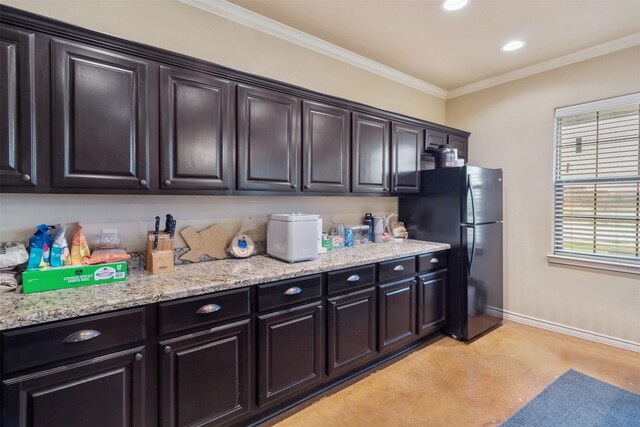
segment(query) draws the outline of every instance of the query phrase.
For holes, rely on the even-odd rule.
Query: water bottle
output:
[[[369,242],[373,242],[374,238],[373,217],[371,213],[366,213],[364,219],[363,223],[369,227],[368,238]]]

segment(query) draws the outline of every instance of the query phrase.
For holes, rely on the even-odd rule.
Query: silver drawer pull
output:
[[[216,304],[208,304],[199,308],[196,312],[198,314],[208,314],[216,312],[220,310],[221,310],[221,306],[220,306]]]
[[[284,292],[285,295],[296,295],[301,293],[302,292],[301,288],[297,287],[291,287]]]
[[[63,341],[65,343],[71,343],[87,341],[95,338],[101,335],[101,332],[96,330],[88,329],[84,330],[77,331],[67,336]]]
[[[347,279],[348,282],[356,282],[360,280],[360,276],[356,274],[349,277]]]
[[[402,271],[404,270],[404,266],[402,265],[398,265],[392,270],[397,271]]]
[[[430,261],[430,263],[433,263],[434,264],[439,262],[440,261],[436,258],[432,258]]]

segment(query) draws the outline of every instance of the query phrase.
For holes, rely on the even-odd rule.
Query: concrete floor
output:
[[[573,369],[636,393],[640,394],[640,354],[514,323],[506,324],[469,345],[446,338],[426,347],[340,391],[323,399],[277,424],[278,427],[306,426],[489,426],[501,423],[567,370]]]

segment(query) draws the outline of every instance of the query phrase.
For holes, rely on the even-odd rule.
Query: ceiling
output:
[[[640,0],[471,0],[465,9],[453,12],[442,12],[439,0],[229,0],[234,4],[326,41],[446,90],[451,90],[548,61],[629,36],[640,36]],[[503,44],[514,39],[520,39],[528,43],[522,50],[505,53],[500,49]],[[640,43],[640,37],[633,37],[633,44]]]

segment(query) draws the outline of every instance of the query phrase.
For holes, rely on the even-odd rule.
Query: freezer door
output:
[[[490,169],[475,167],[466,167],[466,199],[463,210],[463,223],[470,224],[477,224],[497,222],[503,220],[502,211],[503,207],[502,198],[502,169]]]
[[[470,340],[491,328],[501,323],[503,306],[503,235],[501,222],[491,224],[462,227],[466,234],[466,241],[464,257],[465,269],[467,309],[466,327],[463,333],[464,339]]]

